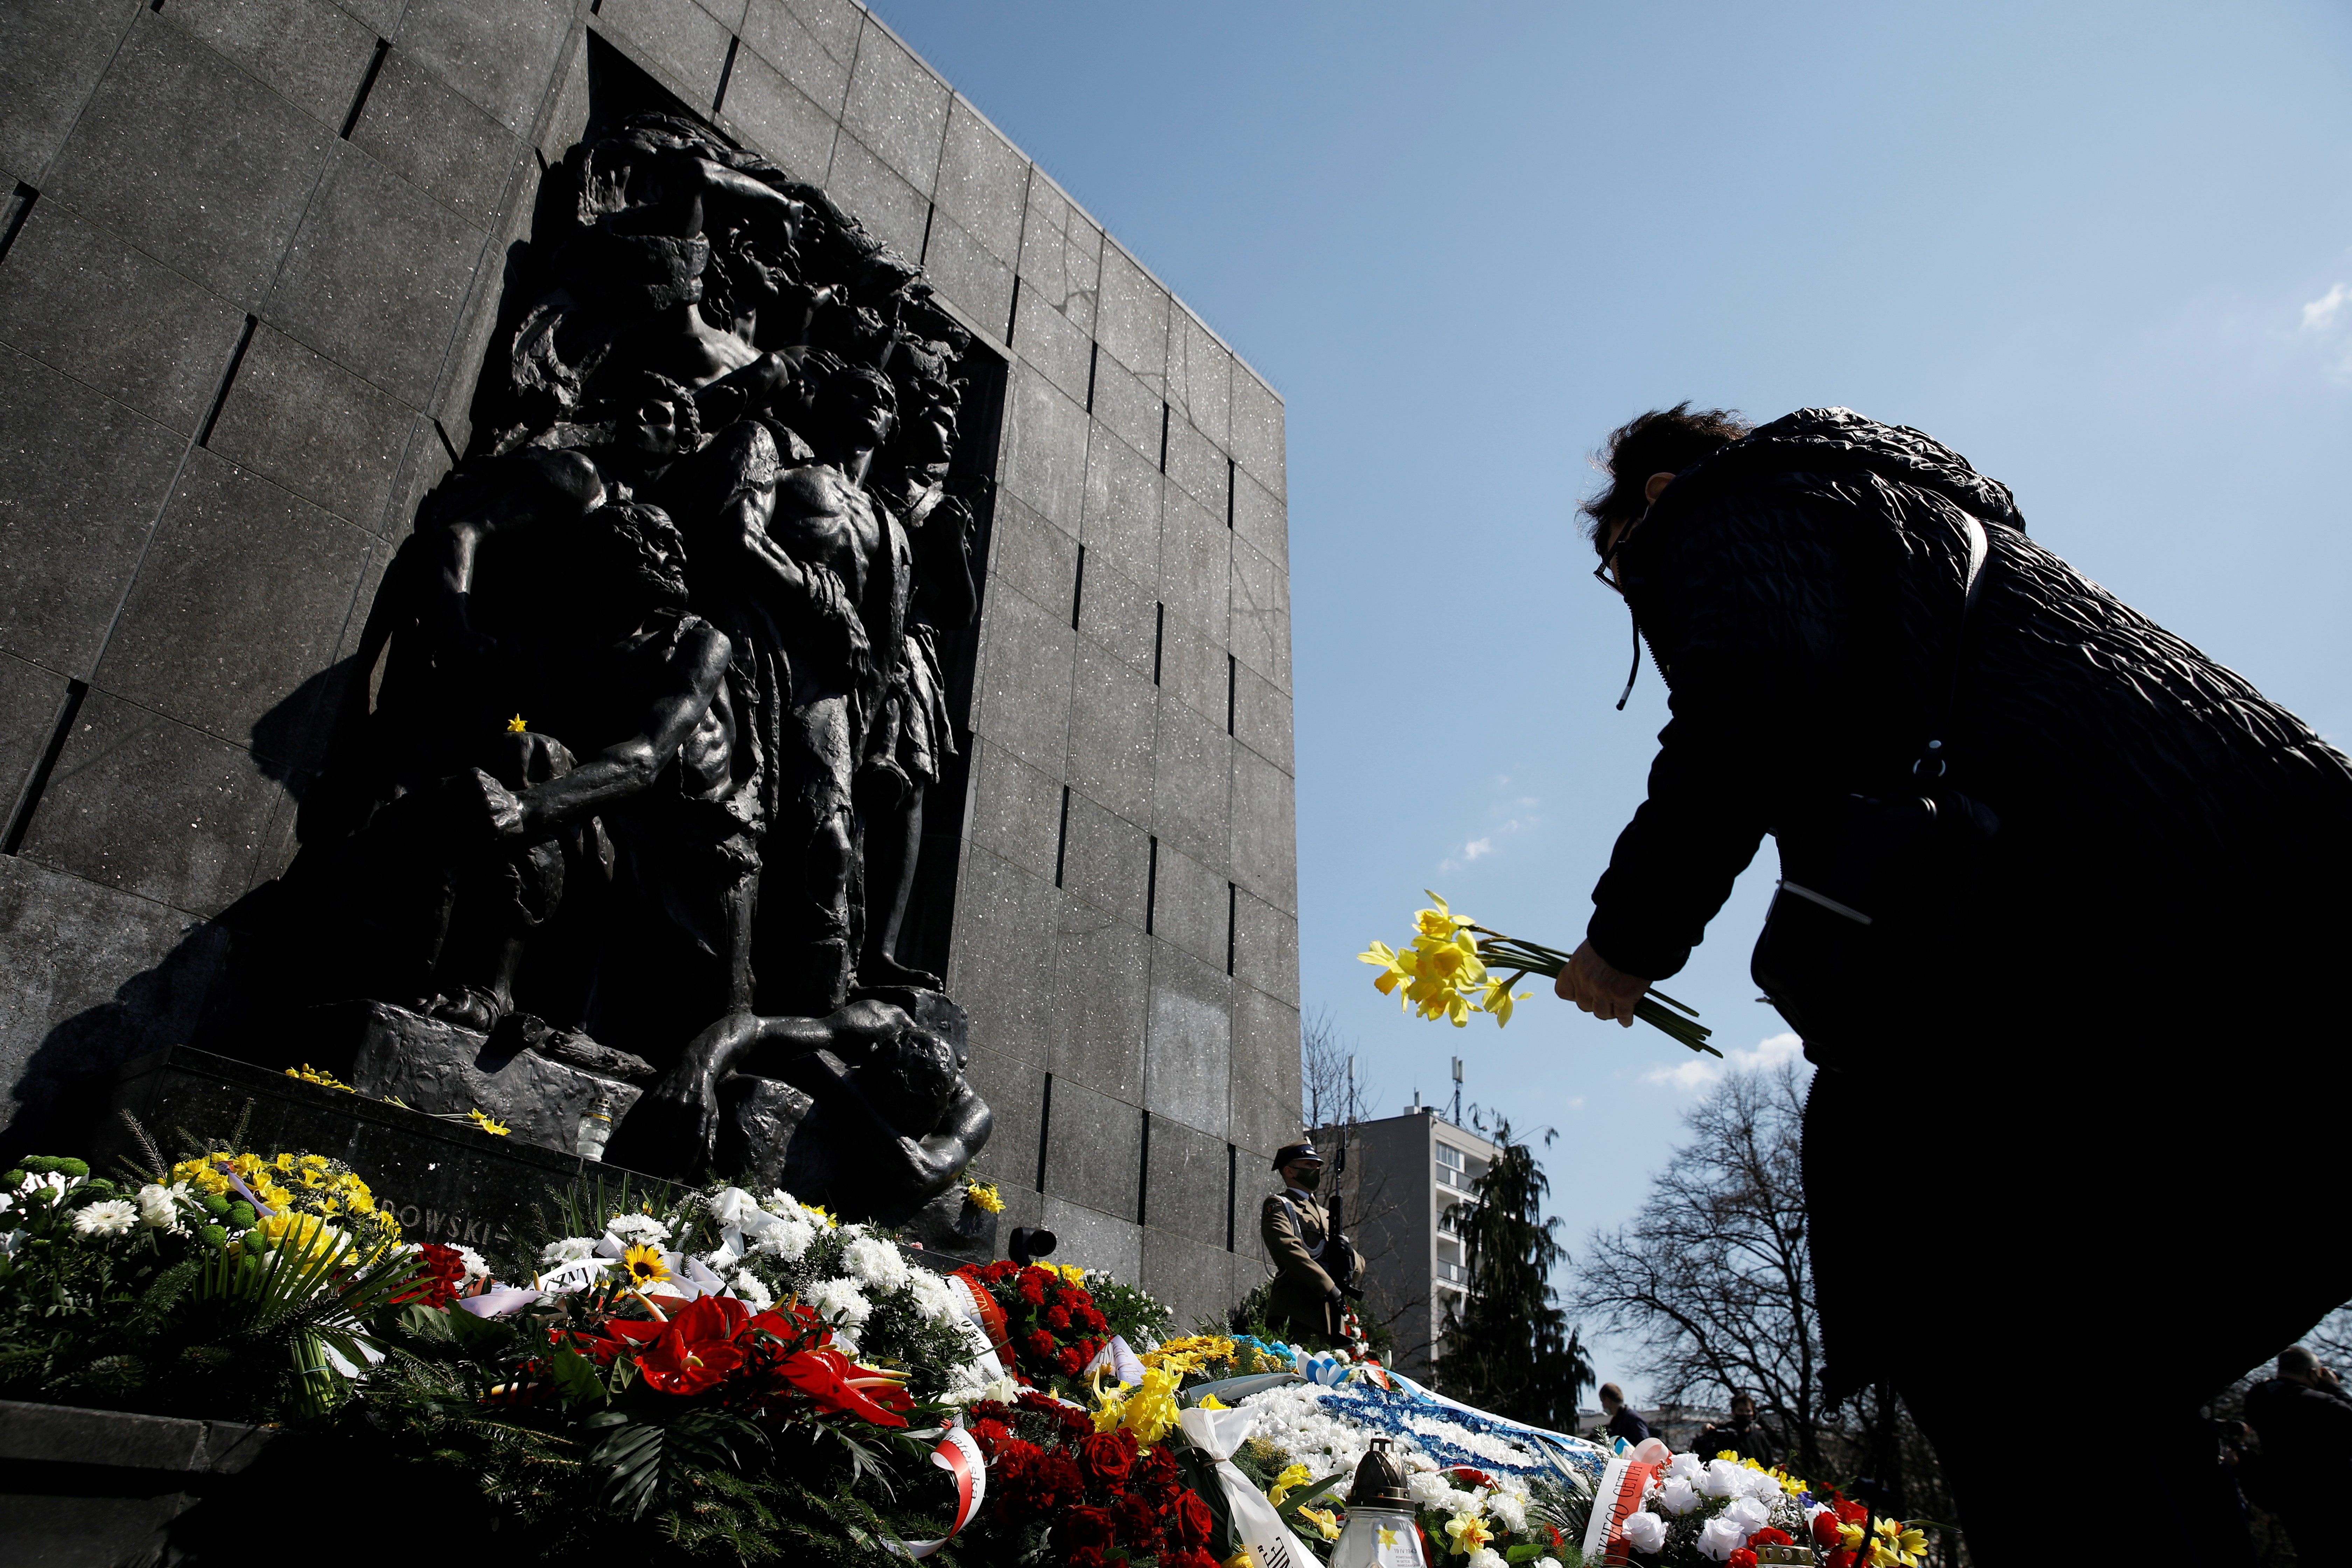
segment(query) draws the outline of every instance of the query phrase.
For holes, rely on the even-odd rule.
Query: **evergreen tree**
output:
[[[1515,1142],[1507,1121],[1499,1119],[1489,1137],[1502,1151],[1473,1185],[1475,1201],[1453,1204],[1447,1216],[1462,1237],[1468,1279],[1466,1296],[1447,1306],[1441,1331],[1444,1350],[1433,1367],[1438,1385],[1450,1396],[1503,1416],[1554,1430],[1573,1431],[1580,1393],[1597,1380],[1576,1331],[1570,1329],[1549,1279],[1552,1267],[1566,1256],[1555,1235],[1559,1220],[1540,1215],[1549,1184],[1528,1145]]]

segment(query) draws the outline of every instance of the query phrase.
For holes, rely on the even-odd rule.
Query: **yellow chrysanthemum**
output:
[[[353,1245],[350,1237],[318,1215],[295,1212],[283,1212],[261,1219],[257,1228],[269,1246],[308,1259],[328,1258],[352,1248]]]
[[[964,1190],[967,1200],[976,1207],[987,1213],[1002,1213],[1006,1205],[996,1186],[988,1183],[975,1181],[967,1184]]]
[[[1147,1369],[1140,1384],[1126,1399],[1120,1423],[1132,1434],[1139,1447],[1150,1447],[1159,1442],[1180,1424],[1180,1410],[1175,1397],[1179,1382],[1175,1375],[1162,1369]]]
[[[635,1283],[641,1287],[669,1279],[673,1275],[657,1249],[643,1244],[627,1247],[623,1258],[625,1271]]]

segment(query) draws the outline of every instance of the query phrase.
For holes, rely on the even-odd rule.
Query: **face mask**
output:
[[[1303,1190],[1310,1192],[1317,1190],[1319,1185],[1320,1170],[1307,1169],[1297,1173],[1294,1177],[1295,1184]]]

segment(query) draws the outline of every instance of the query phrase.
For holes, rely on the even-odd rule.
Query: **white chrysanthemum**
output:
[[[1656,1515],[1644,1510],[1636,1510],[1627,1516],[1623,1525],[1624,1535],[1634,1551],[1646,1554],[1655,1554],[1664,1544],[1666,1532],[1664,1521]]]
[[[751,1194],[739,1187],[728,1186],[710,1195],[708,1201],[709,1211],[717,1224],[723,1227],[741,1227],[749,1217],[760,1215],[759,1202]]]
[[[540,1253],[540,1260],[543,1268],[552,1268],[595,1256],[596,1239],[575,1237],[557,1239],[545,1245]]]
[[[872,1311],[871,1304],[856,1281],[844,1278],[822,1280],[808,1289],[803,1299],[828,1322],[840,1319],[852,1327],[864,1324]]]
[[[773,1305],[774,1298],[764,1282],[748,1268],[737,1272],[731,1279],[730,1287],[733,1293],[755,1312],[764,1311]]]
[[[460,1289],[468,1289],[478,1280],[488,1279],[490,1276],[490,1267],[481,1255],[470,1247],[458,1246],[455,1248],[466,1273]]]
[[[862,1235],[850,1240],[845,1249],[844,1265],[847,1271],[865,1282],[875,1293],[885,1293],[908,1283],[909,1267],[898,1247],[891,1242]]]
[[[1451,1501],[1457,1495],[1454,1488],[1438,1472],[1415,1472],[1409,1477],[1407,1484],[1416,1504],[1422,1507],[1454,1511]]]
[[[73,1213],[73,1225],[76,1232],[86,1235],[113,1236],[128,1231],[140,1220],[140,1207],[130,1200],[117,1198],[101,1200],[86,1205]]]
[[[608,1235],[624,1246],[637,1245],[650,1245],[669,1240],[672,1233],[668,1225],[650,1215],[624,1214],[612,1219],[605,1228]]]
[[[1524,1531],[1527,1521],[1525,1498],[1509,1490],[1498,1490],[1487,1500],[1486,1508],[1489,1514],[1507,1531],[1515,1534]]]
[[[803,1214],[803,1207],[792,1194],[782,1189],[773,1189],[766,1197],[760,1200],[760,1206],[771,1214],[781,1216],[797,1215]]]
[[[930,1269],[924,1268],[910,1268],[907,1283],[923,1317],[937,1321],[950,1321],[960,1314],[953,1293],[945,1280]]]
[[[796,1211],[779,1217],[775,1224],[764,1230],[753,1245],[753,1250],[778,1257],[789,1262],[796,1262],[803,1258],[818,1234],[817,1225]]]
[[[1699,1500],[1695,1487],[1688,1479],[1682,1477],[1672,1477],[1664,1482],[1660,1490],[1658,1500],[1660,1506],[1677,1517],[1687,1514],[1698,1505]]]
[[[184,1183],[173,1189],[159,1184],[149,1183],[140,1188],[137,1197],[141,1218],[152,1228],[163,1229],[173,1227],[178,1221],[177,1196],[185,1194]]]

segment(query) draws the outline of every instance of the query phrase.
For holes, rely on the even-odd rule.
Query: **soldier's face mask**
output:
[[[1293,1184],[1303,1190],[1312,1192],[1318,1188],[1321,1172],[1319,1167],[1301,1165],[1295,1165],[1289,1168],[1288,1174]]]

